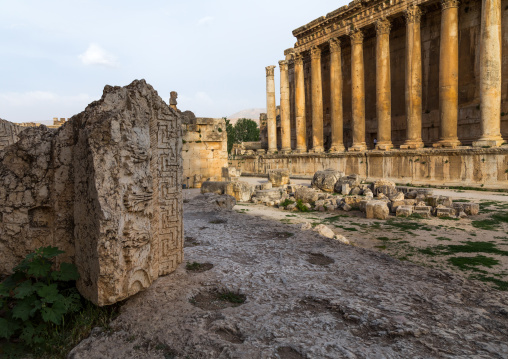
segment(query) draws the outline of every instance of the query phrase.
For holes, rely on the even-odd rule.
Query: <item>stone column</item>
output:
[[[273,153],[277,151],[277,146],[276,113],[275,88],[274,77],[274,72],[275,66],[266,66],[266,80],[267,102],[267,121],[268,143],[268,153]]]
[[[459,0],[441,0],[442,7],[441,30],[440,44],[439,87],[440,115],[440,140],[432,146],[436,147],[447,147],[454,148],[460,145],[457,135],[458,117],[458,42],[458,12]]]
[[[350,33],[352,52],[351,68],[352,86],[352,106],[353,128],[353,144],[349,151],[363,151],[367,149],[365,138],[365,101],[364,78],[363,40],[364,35],[361,30],[357,29]]]
[[[290,117],[290,98],[289,87],[288,66],[288,62],[284,60],[279,61],[280,73],[280,107],[281,129],[281,149],[282,153],[287,153],[291,152],[291,140]]]
[[[422,77],[421,48],[420,21],[422,13],[419,7],[415,5],[410,5],[405,13],[406,21],[406,77],[405,94],[406,108],[407,130],[407,139],[404,144],[399,147],[405,149],[423,148],[424,146],[422,139]]]
[[[476,147],[489,146],[500,146],[503,142],[500,129],[501,117],[501,80],[502,60],[501,53],[502,49],[501,26],[501,0],[482,0],[481,23],[480,50],[480,102],[481,134],[479,139],[472,144]]]
[[[391,25],[387,19],[381,19],[376,22],[376,31],[377,35],[376,48],[376,108],[378,124],[378,132],[376,149],[381,150],[390,150],[393,146],[391,139],[391,85],[390,58],[389,37]]]
[[[343,115],[342,92],[342,76],[341,53],[341,44],[340,40],[336,38],[332,38],[329,43],[330,47],[330,77],[331,107],[331,145],[330,152],[341,152],[345,150],[343,142]]]
[[[312,70],[311,79],[312,105],[312,152],[324,152],[323,141],[323,104],[322,89],[321,66],[321,49],[316,46],[311,49],[311,72]]]
[[[294,62],[295,92],[295,96],[296,124],[296,153],[302,153],[307,152],[306,137],[306,124],[305,101],[305,90],[304,77],[303,58],[302,54],[296,54]]]

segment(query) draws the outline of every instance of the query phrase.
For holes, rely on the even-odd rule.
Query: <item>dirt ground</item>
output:
[[[465,278],[475,274],[505,282],[506,278],[507,237],[506,222],[488,222],[493,214],[502,213],[503,201],[483,205],[484,209],[494,211],[464,220],[405,220],[412,225],[402,226],[397,218],[387,222],[367,220],[355,212],[313,213],[302,214],[250,204],[238,204],[232,212],[220,211],[190,189],[185,195],[185,259],[188,265],[183,264],[171,275],[160,278],[147,290],[126,301],[119,316],[108,330],[98,328],[69,354],[69,358],[274,358],[288,359],[309,358],[508,358],[508,293],[493,288],[500,284],[490,280],[472,281]],[[300,229],[302,221],[326,224],[349,239],[354,245],[346,245]],[[472,262],[448,259],[478,255],[500,261],[496,263],[482,258]],[[480,229],[472,225],[474,220],[489,224],[491,229]],[[474,262],[473,269],[460,269],[459,262],[466,266]]]

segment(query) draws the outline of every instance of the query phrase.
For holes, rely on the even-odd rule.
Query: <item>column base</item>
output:
[[[293,152],[300,154],[307,153],[307,148],[298,148]]]
[[[293,151],[289,148],[283,148],[282,150],[281,148],[281,153],[284,154],[289,154]]]
[[[279,150],[273,149],[269,149],[267,152],[267,154],[276,154],[278,151]]]
[[[319,147],[315,147],[310,150],[309,151],[309,152],[316,153],[320,153],[324,152],[324,147],[320,146]]]
[[[333,153],[340,152],[345,152],[345,148],[344,145],[334,145],[336,146],[332,146],[329,150],[329,152]]]
[[[497,137],[485,138],[481,138],[478,140],[473,142],[473,147],[498,147],[502,145],[505,142],[501,136],[495,136]]]
[[[457,139],[443,139],[433,144],[434,149],[435,148],[455,148],[461,145],[460,141]]]
[[[424,147],[424,145],[423,141],[419,140],[409,140],[404,143],[404,144],[400,146],[400,149],[420,149]]]
[[[365,142],[361,143],[353,144],[353,146],[348,149],[348,151],[355,152],[365,151],[367,150],[367,146]]]
[[[378,142],[375,148],[377,150],[386,151],[390,150],[394,148],[393,144],[390,142]]]

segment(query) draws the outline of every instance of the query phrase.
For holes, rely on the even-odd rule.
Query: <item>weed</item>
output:
[[[310,211],[309,208],[306,207],[301,199],[298,199],[296,203],[296,208],[301,212],[308,212]]]
[[[186,269],[190,271],[196,271],[200,269],[201,269],[202,265],[201,263],[195,262],[189,263],[191,262],[187,262],[186,265]]]
[[[381,250],[384,250],[388,247],[386,245],[383,245],[379,246],[375,246],[375,248],[377,248]]]
[[[503,291],[507,291],[508,289],[508,281],[503,281],[496,278],[490,277],[480,274],[476,275],[471,277],[471,278],[480,280],[481,281],[486,282],[490,282],[496,285],[497,289]]]
[[[229,291],[225,291],[218,294],[218,298],[223,301],[225,301],[236,304],[240,304],[244,303],[246,299],[245,295]]]
[[[294,201],[289,199],[286,199],[281,203],[280,204],[281,207],[286,207],[294,203]]]
[[[388,241],[391,239],[387,237],[379,237],[376,239],[383,241]]]
[[[441,216],[443,217],[438,217],[442,220],[450,220],[457,221],[461,219],[459,218],[458,218],[447,216]]]

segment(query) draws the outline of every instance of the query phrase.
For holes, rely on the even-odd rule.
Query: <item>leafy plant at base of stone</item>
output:
[[[257,123],[252,120],[244,118],[238,120],[235,125],[231,124],[229,120],[225,118],[226,124],[228,151],[230,154],[234,143],[238,144],[244,142],[259,141],[260,135],[260,130]]]
[[[4,313],[0,315],[0,337],[9,340],[14,339],[19,340],[29,347],[34,348],[46,342],[52,332],[64,325],[66,316],[79,311],[82,307],[81,297],[74,285],[79,276],[75,264],[61,263],[58,271],[52,270],[55,258],[64,252],[55,247],[49,247],[38,248],[35,252],[28,254],[20,264],[14,268],[14,273],[0,284],[0,307]]]

